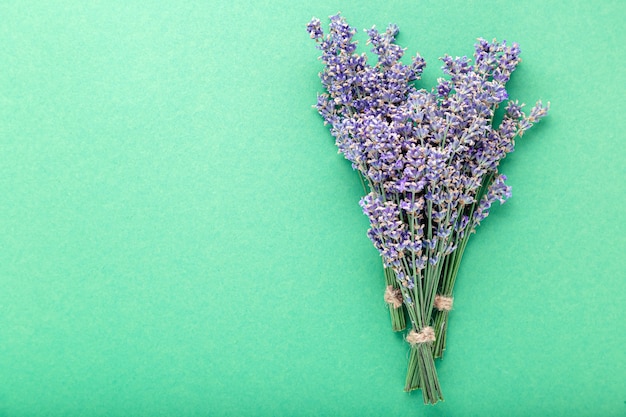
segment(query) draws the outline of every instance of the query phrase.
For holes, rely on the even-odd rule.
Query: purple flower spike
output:
[[[478,224],[488,216],[491,205],[496,201],[499,201],[502,205],[512,194],[511,187],[506,185],[505,182],[507,178],[504,174],[499,174],[493,181],[486,194],[480,201],[473,218],[473,225],[474,229]]]
[[[307,25],[307,30],[309,33],[311,38],[319,41],[322,37],[323,36],[323,32],[321,28],[321,21],[317,18],[314,17]]]

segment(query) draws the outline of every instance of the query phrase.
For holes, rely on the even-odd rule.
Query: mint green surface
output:
[[[8,1],[0,4],[0,416],[626,416],[626,199],[624,158],[626,2],[397,1],[372,3],[328,1],[294,2]],[[471,54],[476,37],[506,39],[521,44],[523,61],[510,84],[511,96],[530,104],[540,98],[553,104],[550,116],[526,134],[502,168],[513,187],[513,199],[494,211],[470,242],[458,279],[446,354],[438,368],[446,403],[425,408],[420,394],[402,392],[408,350],[400,335],[392,333],[382,294],[384,286],[380,260],[365,234],[368,224],[357,203],[363,190],[347,162],[337,155],[332,138],[312,106],[320,90],[318,52],[304,30],[312,15],[323,18],[340,10],[359,29],[396,22],[408,54],[419,51],[429,62],[422,85],[430,89],[440,74],[438,56]]]

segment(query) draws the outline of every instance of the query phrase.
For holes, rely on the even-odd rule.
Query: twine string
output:
[[[431,342],[435,341],[435,333],[433,328],[429,326],[425,326],[422,330],[418,332],[414,329],[411,330],[406,337],[406,340],[410,345],[415,347],[416,345],[424,343]]]
[[[448,297],[441,295],[436,295],[434,302],[434,307],[439,311],[449,311],[452,309],[453,303],[453,297]]]
[[[401,307],[403,302],[403,298],[402,295],[401,290],[397,289],[390,285],[386,287],[384,295],[384,301],[393,306],[393,308],[397,309]]]

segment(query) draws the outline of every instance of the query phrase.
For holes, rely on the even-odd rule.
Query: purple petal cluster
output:
[[[487,191],[480,200],[474,213],[472,219],[474,228],[479,225],[482,220],[487,217],[490,207],[494,202],[499,201],[502,205],[509,198],[511,197],[511,187],[506,185],[505,182],[507,178],[504,174],[500,174],[492,182]]]
[[[406,224],[402,220],[401,213],[398,207],[394,202],[389,201],[385,201],[371,193],[361,199],[360,204],[365,214],[369,217],[371,226],[367,234],[382,255],[386,266],[400,267],[401,259],[409,242],[409,235]]]
[[[367,31],[368,43],[376,57],[376,64],[368,65],[366,54],[358,54],[354,36],[356,32],[340,14],[331,17],[328,32],[324,33],[319,19],[313,18],[306,28],[321,50],[324,67],[320,77],[326,92],[318,95],[316,107],[325,122],[329,124],[339,150],[360,173],[372,191],[360,202],[371,224],[368,235],[383,258],[385,265],[392,267],[404,288],[411,288],[422,275],[434,273],[443,259],[454,252],[462,241],[488,214],[492,203],[496,201],[504,202],[510,195],[510,188],[505,185],[506,177],[498,172],[500,161],[514,149],[516,138],[546,115],[549,106],[538,102],[527,117],[518,102],[510,100],[505,87],[521,58],[518,44],[478,39],[472,58],[442,56],[443,76],[431,91],[416,87],[426,63],[419,53],[412,57],[409,65],[401,62],[405,49],[396,44],[398,26],[390,25],[382,32],[373,27]],[[494,114],[501,105],[504,109],[502,121],[494,127]]]

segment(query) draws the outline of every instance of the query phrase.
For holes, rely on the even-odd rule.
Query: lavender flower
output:
[[[402,222],[400,211],[395,203],[388,201],[384,202],[378,197],[371,193],[362,199],[360,203],[364,212],[370,220],[371,227],[368,232],[368,235],[377,249],[379,250],[386,266],[399,267],[406,247],[409,242],[406,224]]]
[[[313,18],[307,25],[307,30],[310,34],[311,39],[319,40],[323,37],[323,32],[321,28],[321,21],[317,18]]]
[[[502,205],[512,195],[511,188],[505,184],[507,177],[501,173],[495,179],[489,187],[487,192],[480,200],[472,219],[474,228],[480,224],[480,222],[488,216],[490,207],[494,202],[499,201]]]
[[[370,221],[369,237],[395,279],[396,288],[401,290],[417,343],[412,349],[406,390],[422,388],[425,401],[431,403],[442,399],[434,371],[424,350],[424,344],[432,342],[430,326],[434,320],[436,337],[433,355],[440,356],[445,343],[445,322],[448,311],[441,311],[433,318],[432,306],[437,292],[450,297],[461,258],[471,232],[487,217],[494,201],[503,202],[511,196],[511,189],[505,183],[506,177],[498,172],[500,162],[515,148],[515,139],[546,115],[549,107],[538,101],[527,117],[522,110],[524,105],[510,99],[505,85],[520,62],[520,50],[518,44],[478,39],[472,58],[442,56],[444,76],[431,91],[416,88],[414,81],[419,80],[425,65],[424,59],[417,53],[408,66],[400,61],[407,50],[396,44],[398,26],[389,24],[383,33],[373,27],[367,30],[368,44],[378,60],[374,66],[368,64],[366,55],[356,53],[355,31],[340,14],[331,16],[328,32],[324,33],[319,19],[313,18],[307,27],[310,37],[316,41],[324,67],[319,77],[327,92],[318,95],[316,108],[330,128],[340,153],[350,161],[371,191],[359,202]],[[496,108],[504,103],[505,113],[499,126],[492,124]],[[419,375],[418,368],[426,371]]]
[[[519,135],[522,136],[522,134],[534,124],[546,116],[549,109],[549,103],[545,105],[540,101],[538,101],[531,111],[530,115],[527,117],[522,117],[519,123]]]

